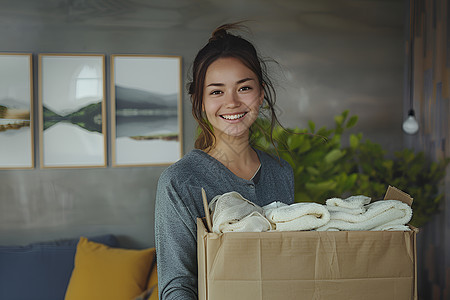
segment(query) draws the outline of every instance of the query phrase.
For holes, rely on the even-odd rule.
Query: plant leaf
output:
[[[325,156],[324,161],[330,164],[335,162],[337,160],[341,158],[345,153],[339,149],[334,149],[331,151]]]
[[[351,128],[355,126],[358,120],[358,118],[355,114],[355,116],[352,116],[349,120],[346,125],[346,128]]]

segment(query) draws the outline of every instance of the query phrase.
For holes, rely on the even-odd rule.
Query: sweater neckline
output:
[[[254,183],[252,179],[248,180],[238,176],[235,174],[229,169],[221,162],[215,158],[203,151],[199,149],[193,149],[192,152],[197,153],[203,157],[205,157],[213,164],[217,165],[221,168],[226,172],[228,172],[232,176],[238,180],[243,181],[248,184],[249,183]],[[252,148],[256,153],[258,156],[260,163],[257,173],[260,172],[260,174],[263,170],[263,158],[260,152],[256,149]]]

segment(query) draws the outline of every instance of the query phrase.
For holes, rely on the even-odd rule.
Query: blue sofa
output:
[[[64,300],[65,294],[74,266],[74,259],[79,238],[55,241],[35,243],[25,246],[0,246],[0,299],[9,300],[23,300],[27,299],[42,300]],[[113,235],[100,235],[102,236],[87,237],[92,241],[114,247],[119,247],[118,239]]]

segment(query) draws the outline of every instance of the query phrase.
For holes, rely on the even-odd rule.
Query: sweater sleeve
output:
[[[186,300],[197,299],[197,249],[196,236],[196,226],[190,213],[188,208],[181,197],[179,193],[167,174],[163,173],[159,180],[157,189],[155,213],[155,232],[158,272],[159,299],[164,300],[170,300],[175,299]]]
[[[289,188],[291,195],[292,198],[295,203],[295,181],[293,168],[287,163],[286,162],[289,172],[288,170],[289,182]]]

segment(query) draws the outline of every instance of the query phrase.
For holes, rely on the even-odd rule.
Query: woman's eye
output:
[[[222,93],[222,92],[218,90],[215,90],[211,92],[210,95],[218,95]]]
[[[243,91],[247,91],[251,89],[251,87],[247,86],[243,87],[242,87],[238,90]]]

